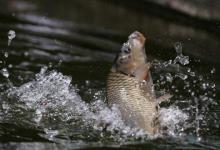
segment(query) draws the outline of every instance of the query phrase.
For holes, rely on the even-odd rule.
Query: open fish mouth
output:
[[[145,38],[142,33],[141,33],[137,31],[133,32],[132,34],[130,34],[128,38],[130,39],[128,40],[132,42],[131,43],[135,46],[139,46],[137,45],[142,46],[143,46],[143,45],[145,42]]]

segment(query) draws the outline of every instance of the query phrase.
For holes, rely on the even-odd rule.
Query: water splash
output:
[[[178,77],[182,79],[183,80],[185,80],[189,77],[185,74],[181,73],[177,73],[176,72],[175,77]]]
[[[161,128],[165,129],[164,130],[163,132],[169,135],[175,136],[180,135],[181,135],[181,131],[184,131],[184,127],[185,127],[187,123],[185,122],[188,120],[189,116],[178,108],[179,107],[173,106],[172,106],[168,108],[162,108],[159,112],[159,117]]]
[[[166,73],[165,76],[167,81],[172,83],[173,79],[173,77],[170,73]],[[163,76],[160,77],[163,78]]]
[[[202,74],[199,72],[194,71],[199,69],[197,64],[196,68],[190,64],[188,57],[183,56],[182,51],[182,45],[179,41],[174,45],[177,55],[174,60],[170,60],[163,62],[155,61],[155,65],[156,72],[160,74],[158,77],[156,75],[154,76],[156,81],[155,88],[158,93],[169,93],[174,96],[172,97],[170,103],[165,105],[166,106],[172,105],[171,108],[175,106],[183,112],[178,114],[183,117],[176,120],[181,121],[175,125],[176,131],[173,125],[165,125],[168,123],[176,122],[168,119],[171,117],[175,117],[175,112],[169,113],[170,111],[168,107],[167,110],[162,109],[162,114],[161,121],[164,126],[169,126],[167,132],[172,135],[176,135],[184,133],[194,135],[199,142],[202,139],[204,134],[210,134],[211,127],[214,128],[218,128],[217,121],[219,118],[216,111],[213,111],[219,103],[216,99],[216,95],[215,84],[212,78],[215,73],[215,68],[209,69],[206,74]],[[178,124],[182,125],[181,120],[186,120],[181,129]],[[188,120],[183,116],[188,116]],[[170,113],[170,116],[165,116]],[[187,64],[189,66],[184,66]],[[169,121],[166,121],[167,118]],[[215,122],[214,124],[211,122]]]
[[[64,135],[71,138],[77,130],[82,137],[77,137],[85,140],[89,137],[97,138],[102,141],[106,139],[120,142],[132,139],[146,138],[147,134],[143,130],[130,127],[123,122],[120,112],[115,104],[112,108],[109,108],[103,99],[103,92],[97,91],[92,93],[93,100],[89,103],[87,103],[81,99],[77,92],[77,88],[71,84],[72,80],[71,78],[53,70],[49,72],[47,67],[43,67],[40,72],[36,74],[35,79],[18,87],[12,87],[3,95],[6,96],[5,101],[1,101],[0,116],[1,120],[10,120],[14,122],[18,122],[24,125],[33,126],[38,126],[42,128],[44,132],[43,137],[53,141],[58,137]],[[179,135],[185,128],[188,117],[188,114],[182,111],[176,106],[173,106],[169,108],[162,108],[160,111],[160,121],[163,128],[167,128],[162,132],[172,136]],[[85,81],[85,84],[89,86],[91,81]],[[168,79],[170,75],[166,74]]]
[[[72,80],[71,77],[63,75],[63,74],[53,70],[49,72],[47,67],[43,67],[40,72],[41,73],[36,74],[35,79],[18,87],[12,87],[4,94],[5,98],[2,98],[0,109],[0,119],[10,121],[22,123],[24,127],[27,124],[31,126],[38,126],[42,128],[45,133],[43,137],[53,141],[57,137],[64,135],[68,137],[77,136],[78,139],[88,140],[89,137],[101,139],[106,139],[116,141],[123,141],[128,140],[129,137],[140,138],[146,137],[146,133],[139,129],[132,128],[128,126],[122,121],[120,112],[115,105],[111,108],[107,107],[103,94],[103,90],[97,91],[90,89],[87,90],[88,95],[92,95],[92,101],[88,103],[78,95],[78,91],[79,89],[71,84]],[[175,58],[175,60],[169,60],[160,64],[160,68],[165,68],[174,67],[163,74],[160,74],[160,78],[157,85],[159,90],[165,89],[164,93],[167,93],[166,90],[172,94],[173,93],[175,101],[171,108],[162,108],[160,111],[160,120],[166,133],[173,136],[178,135],[190,129],[197,129],[199,130],[194,130],[199,137],[202,128],[201,124],[205,122],[202,119],[206,120],[206,114],[204,113],[208,108],[204,110],[199,109],[201,101],[206,102],[207,107],[210,103],[211,99],[209,95],[205,95],[201,98],[201,94],[196,91],[194,85],[200,85],[200,89],[207,90],[211,88],[215,88],[215,84],[206,84],[203,76],[197,76],[193,69],[184,67],[189,59],[182,60]],[[177,53],[177,57],[182,55],[182,45],[180,44],[176,47]],[[85,81],[85,85],[89,86],[91,81]],[[197,104],[194,97],[199,97]],[[81,134],[80,138],[75,134]],[[190,98],[183,95],[190,95]],[[181,95],[180,92],[186,92]],[[210,73],[214,72],[214,68]]]
[[[181,55],[182,53],[182,43],[180,42],[176,42],[174,45],[174,47],[176,51],[177,55]]]
[[[1,74],[6,78],[10,77],[9,76],[9,73],[7,69],[8,68],[2,68],[0,71]]]
[[[176,51],[177,55],[175,59],[174,60],[174,64],[178,62],[183,65],[185,65],[189,64],[189,56],[184,56],[182,53],[182,43],[180,42],[176,42],[174,45],[174,47]]]
[[[100,138],[109,133],[111,133],[111,139],[116,140],[120,140],[125,139],[130,136],[137,137],[146,136],[146,133],[142,132],[139,130],[125,125],[121,118],[120,113],[115,105],[110,109],[103,100],[96,100],[89,104],[83,101],[77,93],[71,83],[72,80],[71,77],[65,76],[60,73],[56,71],[48,71],[47,67],[43,67],[40,72],[36,76],[35,80],[29,82],[24,84],[19,87],[14,87],[9,89],[5,94],[7,101],[1,102],[1,108],[3,113],[0,118],[4,120],[10,119],[16,122],[16,119],[20,123],[37,126],[43,127],[47,138],[52,139],[56,136],[63,134],[67,136],[74,134],[73,130],[81,130],[82,133],[93,128],[93,132],[87,134],[97,134],[98,131]]]
[[[11,42],[16,36],[16,34],[14,30],[9,30],[8,33],[8,46],[10,46]]]
[[[5,58],[8,58],[9,55],[8,52],[5,52],[4,55]]]

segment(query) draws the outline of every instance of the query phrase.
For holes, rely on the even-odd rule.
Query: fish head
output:
[[[133,75],[136,70],[145,64],[146,64],[147,60],[146,54],[145,51],[145,41],[146,39],[143,34],[137,31],[136,31],[131,34],[130,34],[126,43],[124,43],[122,47],[115,60],[113,67],[112,66],[112,71],[119,72],[129,75]]]

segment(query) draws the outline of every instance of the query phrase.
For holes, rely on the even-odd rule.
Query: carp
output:
[[[144,130],[151,135],[158,133],[159,128],[158,119],[158,102],[155,94],[154,87],[150,71],[150,64],[147,59],[145,51],[145,43],[146,39],[142,33],[135,31],[128,38],[128,42],[124,43],[120,51],[117,55],[115,59],[114,63],[107,78],[107,102],[110,107],[115,104],[119,109],[121,113],[122,118],[125,122],[127,124],[133,127],[137,127]]]

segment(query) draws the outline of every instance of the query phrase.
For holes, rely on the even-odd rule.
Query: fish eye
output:
[[[123,47],[122,50],[122,52],[126,53],[130,53],[131,50],[130,47]]]

